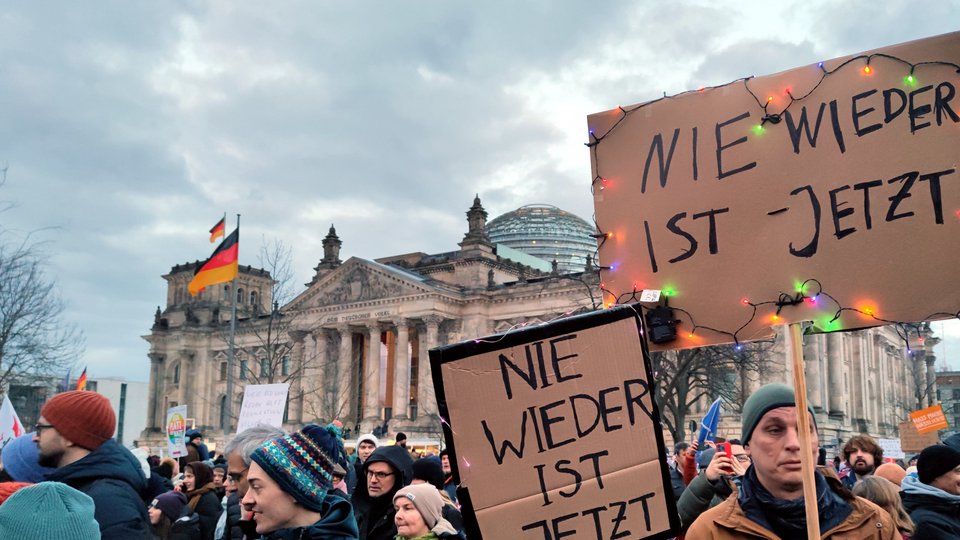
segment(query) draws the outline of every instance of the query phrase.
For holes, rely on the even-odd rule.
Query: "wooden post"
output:
[[[811,441],[810,434],[811,420],[808,412],[802,341],[802,322],[788,324],[787,342],[789,347],[792,360],[798,424],[798,431],[803,481],[803,492],[805,505],[807,529],[807,538],[813,540],[821,540],[814,471],[815,463],[811,451]]]

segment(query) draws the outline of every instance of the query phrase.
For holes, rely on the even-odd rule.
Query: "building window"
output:
[[[290,361],[289,356],[284,355],[282,359],[282,375],[287,377],[290,373]]]
[[[268,377],[270,373],[270,365],[269,360],[265,357],[260,358],[260,377]]]
[[[118,424],[117,425],[116,440],[123,445],[123,432],[125,416],[126,403],[127,387],[127,383],[122,383],[121,388],[118,412],[117,417]]]
[[[180,380],[180,364],[178,363],[174,366],[173,383],[174,384],[179,384]]]
[[[956,400],[960,400],[960,388],[953,388],[952,391],[953,399]]]
[[[250,294],[250,304],[254,306],[256,306],[257,302],[257,292],[253,290]]]
[[[952,412],[956,413],[960,413],[960,402],[953,404],[953,410]]]
[[[238,288],[237,290],[236,299],[238,304],[243,304],[244,298],[243,294],[244,292],[242,288]]]
[[[240,372],[239,377],[240,380],[247,380],[247,359],[241,359],[239,363]]]
[[[219,380],[223,381],[226,380],[227,372],[227,363],[225,362],[221,362],[220,365]]]

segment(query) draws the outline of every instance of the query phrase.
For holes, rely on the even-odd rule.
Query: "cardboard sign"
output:
[[[938,404],[916,411],[910,413],[910,416],[919,434],[924,434],[937,431],[941,429],[945,429],[949,427],[945,416],[939,403]]]
[[[590,115],[592,176],[597,226],[604,235],[599,250],[605,304],[634,302],[643,289],[664,290],[679,322],[678,339],[653,348],[678,348],[768,338],[773,325],[812,320],[817,330],[830,331],[952,317],[960,307],[960,272],[955,271],[960,252],[960,175],[957,159],[960,142],[960,33],[951,33],[799,68]]]
[[[924,434],[920,434],[912,421],[907,421],[899,424],[899,428],[901,449],[905,452],[918,453],[928,446],[939,443],[939,437],[937,432],[932,432]]]
[[[902,459],[906,457],[904,452],[901,447],[901,443],[900,439],[891,439],[881,438],[876,440],[883,451],[883,455],[884,459],[891,458],[895,459],[898,458]]]
[[[558,539],[565,537],[588,538],[672,538],[680,529],[672,492],[659,414],[653,399],[650,368],[643,357],[637,312],[628,306],[570,318],[486,339],[475,340],[429,351],[435,386],[451,462],[469,538]]]
[[[260,424],[281,428],[283,420],[283,414],[286,407],[289,383],[278,383],[280,384],[247,385],[244,390],[244,395],[238,420],[237,433],[240,433],[251,427]]]
[[[185,404],[167,409],[166,423],[167,442],[170,456],[176,458],[182,457],[187,455],[185,436],[186,431],[187,407]]]

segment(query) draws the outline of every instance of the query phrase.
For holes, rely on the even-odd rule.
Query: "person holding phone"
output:
[[[678,510],[682,525],[687,528],[701,513],[725,500],[733,492],[733,488],[746,471],[751,462],[739,440],[733,439],[729,441],[718,443],[707,467],[693,479],[678,501]],[[706,449],[704,453],[713,452],[713,449]]]

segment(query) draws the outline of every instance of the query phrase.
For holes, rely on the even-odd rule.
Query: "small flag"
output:
[[[86,390],[87,378],[86,374],[87,370],[85,367],[81,375],[78,379],[76,389],[78,391],[82,391]]]
[[[232,281],[238,274],[238,252],[239,228],[227,236],[207,260],[197,268],[195,275],[187,287],[191,295],[196,296],[207,286]]]
[[[219,238],[224,237],[225,233],[225,216],[215,224],[210,230],[210,243],[212,243]]]
[[[69,384],[70,380],[71,370],[68,370],[67,374],[65,375],[63,379],[58,385],[58,393],[67,391],[69,388]]]
[[[24,434],[24,430],[19,418],[10,401],[8,396],[4,396],[2,404],[0,407],[0,449],[4,446],[11,440]]]

